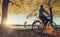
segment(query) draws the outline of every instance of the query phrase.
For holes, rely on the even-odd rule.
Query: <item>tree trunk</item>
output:
[[[3,0],[2,7],[2,16],[1,25],[1,29],[2,33],[1,31],[2,36],[1,34],[2,37],[6,37],[6,31],[7,31],[5,27],[7,19],[7,15],[8,7],[9,0]]]
[[[6,24],[7,16],[8,6],[9,0],[3,0],[2,7],[2,20],[1,24],[3,25]]]
[[[50,14],[51,18],[51,23],[53,23],[53,15],[52,11],[51,0],[49,0],[49,4],[48,2]]]

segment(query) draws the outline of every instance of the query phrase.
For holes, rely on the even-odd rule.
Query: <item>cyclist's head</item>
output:
[[[39,6],[42,7],[43,7],[43,5]]]

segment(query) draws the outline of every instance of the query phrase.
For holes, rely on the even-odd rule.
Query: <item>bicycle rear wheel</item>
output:
[[[43,31],[42,24],[40,21],[35,21],[34,23],[33,21],[32,28],[33,32],[37,34],[39,34]]]

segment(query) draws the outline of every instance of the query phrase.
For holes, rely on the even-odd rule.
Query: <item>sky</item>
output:
[[[11,23],[14,24],[25,24],[23,23],[27,21],[27,24],[32,24],[33,21],[36,20],[36,17],[33,16],[32,18],[26,18],[27,15],[25,14],[21,14],[17,15],[13,14],[14,15],[8,15],[8,23],[11,22],[10,25]]]
[[[10,14],[12,15],[8,15],[8,24],[24,24],[25,21],[27,21],[27,24],[31,24],[35,21],[33,20],[37,20],[36,17],[32,16],[32,17],[27,19],[26,16],[28,15],[24,14],[18,14],[20,15],[12,14],[14,15]],[[55,17],[57,18],[53,18],[53,21],[58,25],[59,24],[60,26],[60,20],[59,22],[60,18],[60,17]]]
[[[20,15],[12,14],[8,14],[8,18],[7,23],[10,24],[19,24],[24,25],[24,24],[27,20],[27,24],[31,24],[35,21],[33,20],[37,20],[36,17],[32,16],[32,17],[27,19],[26,16],[28,15],[24,14],[18,14]],[[58,25],[60,25],[60,17],[55,17],[57,18],[53,18],[53,21]],[[0,17],[0,22],[1,20],[1,15]]]

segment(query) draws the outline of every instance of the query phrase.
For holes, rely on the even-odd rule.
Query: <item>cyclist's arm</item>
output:
[[[49,16],[49,13],[48,12],[44,10],[44,12],[48,14]]]

